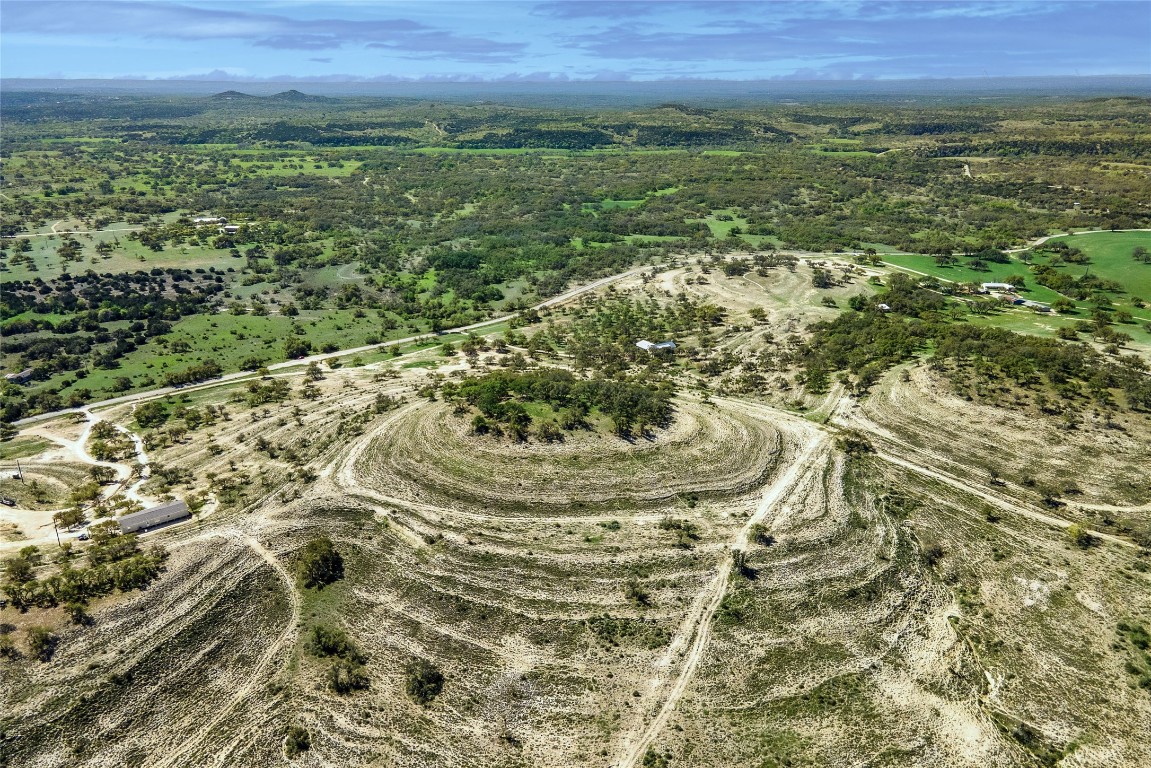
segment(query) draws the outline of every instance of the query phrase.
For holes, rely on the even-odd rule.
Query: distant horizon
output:
[[[529,106],[599,107],[614,108],[681,102],[710,107],[745,105],[872,102],[911,105],[1041,101],[1050,99],[1119,98],[1151,98],[1151,76],[1120,75],[1071,77],[929,78],[853,81],[819,80],[762,80],[556,81],[363,81],[325,82],[274,80],[238,81],[0,78],[0,91],[7,99],[21,93],[42,93],[103,99],[140,97],[207,98],[232,90],[258,99],[293,90],[314,97],[337,99],[401,98],[463,103],[480,101]]]
[[[246,78],[231,77],[219,79],[203,78],[131,77],[0,77],[0,82],[91,82],[114,83],[209,83],[223,86],[250,84],[358,85],[425,84],[487,85],[544,84],[566,85],[583,84],[626,84],[640,87],[665,83],[762,83],[797,85],[812,83],[875,85],[887,83],[910,83],[940,81],[977,81],[1060,80],[1102,80],[1127,79],[1136,81],[1146,79],[1151,87],[1151,70],[1144,73],[1109,73],[1086,75],[1041,74],[985,76],[975,75],[892,77],[857,79],[815,78],[808,79],[774,78],[669,77],[648,80],[589,78],[495,78],[489,79],[467,78],[456,79],[435,77],[409,78],[386,76],[349,76],[345,79],[333,77],[294,77],[290,75]]]

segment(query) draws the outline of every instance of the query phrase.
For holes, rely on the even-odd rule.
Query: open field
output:
[[[1109,280],[1113,280],[1121,284],[1129,295],[1151,301],[1151,264],[1136,261],[1132,256],[1133,249],[1140,246],[1151,251],[1151,232],[1138,232],[1086,232],[1074,235],[1051,238],[1049,242],[1063,242],[1080,249],[1091,259],[1090,268],[1092,273]],[[1062,271],[1081,273],[1084,268],[1073,265],[1061,265],[1056,268]]]

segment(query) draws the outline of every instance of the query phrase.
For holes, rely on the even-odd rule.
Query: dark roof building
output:
[[[122,533],[143,532],[168,523],[191,517],[191,513],[186,503],[182,500],[177,499],[142,511],[125,515],[118,519]]]

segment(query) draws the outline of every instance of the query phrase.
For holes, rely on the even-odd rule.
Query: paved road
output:
[[[178,387],[163,387],[87,404],[80,408],[70,408],[36,415],[13,422],[15,426],[24,426],[51,419],[70,413],[83,413],[95,409],[159,398],[173,393],[195,391],[224,385],[256,376],[252,371],[242,371],[224,375],[206,382]],[[364,353],[386,347],[401,345],[427,338],[435,338],[435,334],[424,333],[399,339],[337,351],[332,353],[323,353],[270,365],[267,369],[274,371],[307,365],[339,357]],[[565,303],[582,295],[623,279],[639,274],[652,268],[645,265],[571,289],[535,305],[531,309],[539,310]],[[473,331],[508,321],[518,316],[520,312],[516,312],[467,325],[445,330],[440,335]]]

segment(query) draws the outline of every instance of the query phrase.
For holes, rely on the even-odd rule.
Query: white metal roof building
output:
[[[186,503],[182,500],[177,499],[154,507],[122,516],[118,520],[122,533],[143,532],[164,524],[191,517],[191,513]]]

